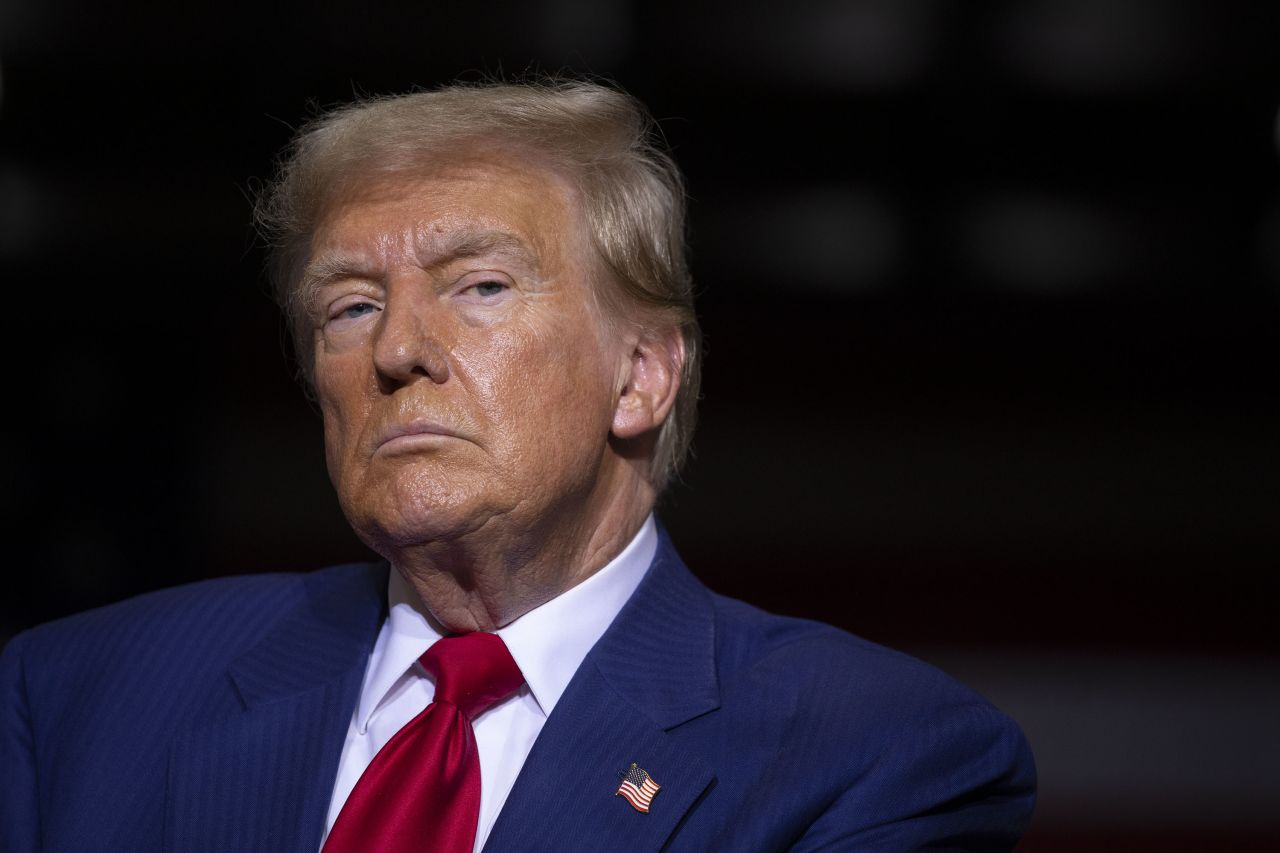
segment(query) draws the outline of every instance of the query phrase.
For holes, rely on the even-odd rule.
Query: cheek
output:
[[[344,459],[348,456],[352,444],[359,435],[368,408],[365,396],[359,392],[362,380],[354,371],[327,359],[322,372],[317,364],[316,379],[316,393],[323,420],[326,456],[331,477],[336,481]]]
[[[581,462],[596,458],[604,447],[612,421],[614,372],[593,336],[586,328],[561,328],[549,333],[529,335],[510,351],[511,356],[488,374],[485,407],[509,449],[518,454],[536,454],[546,465],[574,469]]]
[[[486,358],[477,360],[476,376],[486,408],[513,418],[537,421],[552,419],[571,406],[579,416],[587,414],[582,407],[598,399],[609,372],[603,362],[603,355],[586,329],[565,326],[553,329],[536,329],[520,326],[505,332],[497,339],[492,339]]]
[[[331,480],[335,485],[339,482],[343,455],[344,441],[338,420],[334,416],[331,406],[322,403],[323,431],[325,450],[326,464]]]

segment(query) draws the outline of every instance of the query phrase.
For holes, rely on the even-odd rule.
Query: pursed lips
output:
[[[421,419],[414,420],[389,426],[380,433],[374,452],[388,451],[401,447],[408,449],[415,444],[441,438],[462,438],[455,430],[433,421]]]

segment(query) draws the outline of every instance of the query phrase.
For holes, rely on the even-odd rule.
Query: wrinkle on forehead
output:
[[[300,307],[311,309],[319,290],[327,284],[349,279],[379,282],[398,266],[412,265],[429,272],[460,260],[492,257],[515,265],[536,280],[558,276],[560,262],[591,265],[593,254],[587,243],[578,194],[572,184],[554,170],[520,157],[469,158],[441,164],[413,175],[371,181],[336,198],[313,235],[312,256],[302,269],[296,294]]]
[[[520,237],[504,229],[462,226],[447,230],[438,223],[406,225],[401,234],[379,233],[368,248],[344,247],[321,250],[305,268],[302,279],[304,287],[311,288],[343,277],[379,278],[397,259],[412,258],[422,269],[432,269],[457,260],[490,257],[506,258],[534,271],[540,266],[539,254]]]
[[[444,227],[440,222],[409,224],[399,234],[379,233],[367,246],[339,247],[321,250],[304,269],[298,292],[302,306],[309,306],[322,288],[329,284],[348,279],[381,281],[398,265],[409,262],[426,271],[433,271],[460,260],[489,258],[506,261],[534,278],[541,278],[544,272],[541,255],[523,239],[510,231],[481,224]]]

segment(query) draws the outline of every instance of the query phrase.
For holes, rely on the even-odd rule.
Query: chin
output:
[[[400,548],[432,541],[456,539],[481,527],[491,518],[502,513],[501,505],[471,483],[437,477],[422,476],[396,478],[391,482],[376,484],[342,500],[343,510],[358,536],[373,550],[385,557]]]

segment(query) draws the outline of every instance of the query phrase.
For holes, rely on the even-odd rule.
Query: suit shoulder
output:
[[[938,725],[942,719],[961,715],[989,730],[994,728],[1020,740],[1021,734],[1016,725],[973,690],[928,663],[821,622],[771,614],[753,606],[717,595],[714,599],[717,616],[717,641],[722,689],[733,690],[737,682],[756,688],[767,683],[772,694],[790,702],[801,716],[837,714],[861,721],[860,731],[875,731],[883,735],[895,727],[907,731]]]
[[[14,637],[5,647],[6,656],[20,652],[28,663],[28,671],[52,670],[74,671],[79,663],[102,666],[134,654],[149,657],[157,648],[172,658],[189,651],[206,657],[220,650],[228,656],[255,643],[284,614],[311,598],[332,594],[332,590],[373,585],[378,567],[366,564],[348,564],[306,573],[278,573],[217,578],[154,591],[40,625]]]
[[[943,810],[947,802],[968,797],[983,808],[1008,808],[992,821],[1015,835],[1026,822],[1034,801],[1036,768],[1027,740],[1017,724],[973,690],[925,662],[822,623],[770,614],[749,605],[715,596],[720,685],[723,707],[759,732],[776,731],[786,753],[811,780],[821,777],[831,798],[850,797],[859,812],[884,823]],[[841,818],[841,831],[858,822]],[[926,845],[906,844],[900,849],[917,849]],[[769,715],[771,723],[760,724],[761,714]],[[761,696],[770,697],[764,711]]]
[[[928,664],[906,654],[865,639],[835,626],[809,619],[773,614],[748,603],[713,593],[719,649],[731,659],[740,659],[744,665],[768,665],[796,663],[799,659],[816,658],[816,671],[883,670],[917,672],[942,678],[950,678]]]

